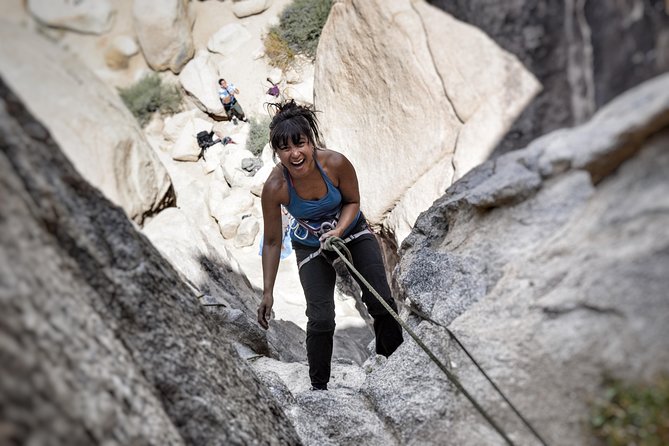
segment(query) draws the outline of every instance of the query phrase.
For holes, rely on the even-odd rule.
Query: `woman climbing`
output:
[[[360,210],[359,190],[355,169],[345,156],[337,152],[323,148],[316,117],[312,110],[291,101],[284,104],[275,104],[277,111],[270,124],[270,144],[280,163],[275,167],[264,185],[261,198],[264,222],[264,241],[262,255],[264,290],[257,314],[259,324],[267,330],[273,303],[273,290],[278,268],[282,239],[281,206],[283,205],[293,217],[290,233],[299,268],[299,275],[306,299],[307,331],[306,344],[312,390],[326,390],[329,380],[335,322],[334,290],[336,274],[332,264],[336,254],[321,249],[321,242],[330,237],[338,237],[344,240],[352,256],[354,266],[395,311],[396,306],[391,295],[379,246]],[[376,298],[361,284],[363,291],[362,299],[374,321],[376,352],[387,357],[394,352],[403,340],[401,327]]]

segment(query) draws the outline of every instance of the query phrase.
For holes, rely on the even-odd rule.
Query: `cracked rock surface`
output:
[[[579,128],[558,131],[533,142],[527,149],[508,154],[475,168],[424,213],[403,245],[402,259],[396,271],[406,299],[437,322],[449,326],[504,391],[551,444],[585,444],[587,439],[588,399],[594,397],[605,376],[631,380],[647,380],[669,369],[669,297],[669,276],[669,176],[669,75],[660,76],[622,95]],[[459,403],[453,392],[447,392],[444,403],[428,410],[425,421],[403,431],[403,439],[421,437],[430,444],[495,444],[501,441],[465,399]],[[443,347],[464,384],[521,444],[533,444],[533,438],[438,326],[425,333],[431,345]],[[427,368],[434,368],[422,354],[418,367],[406,367],[407,348],[403,346],[384,372],[411,384]],[[381,406],[399,427],[417,408],[411,404],[389,405],[390,391]],[[427,385],[411,387],[415,399],[427,398]],[[509,172],[525,171],[509,183]],[[432,324],[415,320],[421,330]]]
[[[0,384],[0,405],[3,415],[0,444],[122,445],[133,444],[205,444],[210,445],[253,444],[261,437],[265,444],[300,444],[299,437],[278,404],[225,337],[213,317],[209,317],[190,288],[147,238],[140,234],[122,212],[77,173],[45,128],[28,113],[20,100],[0,80],[0,192],[3,198],[0,214],[0,350],[3,368]]]

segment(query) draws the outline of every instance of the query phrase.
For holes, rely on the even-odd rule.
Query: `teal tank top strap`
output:
[[[328,187],[328,191],[331,187],[336,189],[336,187],[326,173],[316,158],[315,160],[316,164],[320,172],[322,177],[326,183],[326,186]]]

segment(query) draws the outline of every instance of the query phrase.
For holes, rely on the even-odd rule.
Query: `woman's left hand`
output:
[[[341,238],[341,232],[339,229],[335,228],[325,233],[320,236],[319,241],[322,242],[331,237],[337,237]]]

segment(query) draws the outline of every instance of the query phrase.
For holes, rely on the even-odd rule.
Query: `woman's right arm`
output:
[[[282,219],[281,209],[284,179],[279,169],[275,169],[264,185],[261,198],[264,226],[264,237],[262,253],[263,283],[263,296],[257,312],[257,321],[264,329],[268,329],[273,303],[273,290],[280,260],[280,256],[283,236]]]

